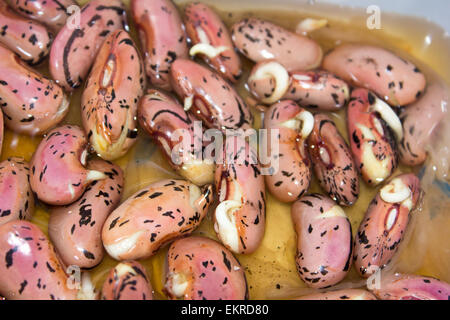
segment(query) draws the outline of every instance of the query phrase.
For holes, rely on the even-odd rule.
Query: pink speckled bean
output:
[[[208,183],[212,183],[214,178],[214,162],[202,159],[202,152],[195,154],[195,141],[199,141],[201,135],[204,131],[196,132],[194,128],[194,122],[199,121],[192,115],[186,112],[180,104],[172,97],[157,90],[149,90],[145,96],[140,100],[138,108],[138,118],[140,125],[152,138],[158,145],[171,166],[175,170],[182,176],[198,185],[204,185]],[[191,149],[188,154],[184,154],[187,149]],[[202,146],[200,141],[199,151]]]
[[[188,47],[187,47],[185,30],[177,8],[171,0],[154,0],[150,1],[142,0],[131,0],[131,8],[134,21],[138,30],[145,63],[146,72],[149,77],[152,85],[163,89],[170,90],[171,86],[168,75],[172,63],[179,58],[188,58]]]
[[[246,279],[244,271],[237,260],[230,251],[215,241],[204,237],[188,237],[176,241],[172,243],[167,254],[166,280],[164,290],[170,299],[197,300],[241,300],[248,299],[248,292]]]
[[[389,178],[396,169],[398,165],[398,158],[397,147],[394,134],[383,119],[381,118],[379,113],[371,110],[371,106],[375,104],[378,98],[366,89],[356,89],[352,93],[350,102],[347,111],[347,126],[350,139],[351,150],[356,164],[365,182],[372,186],[376,186]]]
[[[38,64],[44,60],[49,53],[52,42],[52,36],[43,25],[35,21],[24,18],[16,13],[7,5],[5,1],[0,1],[0,42],[19,55],[21,59],[30,64]]]
[[[248,143],[242,138],[238,136],[236,137],[227,137],[222,154],[219,156],[219,160],[223,155],[223,163],[216,163],[215,182],[216,189],[219,194],[219,199],[220,203],[217,207],[214,214],[214,228],[218,237],[225,247],[234,253],[245,254],[249,254],[255,251],[260,245],[264,236],[265,228],[265,218],[266,200],[265,191],[264,178],[261,173],[261,167],[258,161],[256,153]]]
[[[88,186],[80,199],[72,204],[65,206],[60,206],[51,208],[48,226],[49,235],[63,262],[68,265],[76,265],[82,268],[93,268],[103,260],[104,252],[101,236],[101,231],[104,223],[108,215],[116,208],[119,203],[124,183],[123,171],[117,166],[108,162],[100,160],[93,160],[88,163],[88,170],[96,170],[103,173],[108,178],[98,181],[94,181]]]
[[[92,0],[81,8],[79,28],[74,28],[73,24],[66,24],[59,32],[55,39],[51,48],[49,66],[52,77],[62,86],[68,91],[72,91],[80,86],[88,74],[97,54],[107,35],[119,29],[123,29],[128,30],[125,8],[121,0]]]
[[[215,72],[205,67],[190,60],[184,59],[177,59],[172,65],[170,75],[174,90],[184,103],[185,110],[188,110],[203,121],[210,128],[216,128],[220,130],[233,129],[247,129],[251,127],[253,121],[253,117],[249,109],[233,87],[229,84]]]
[[[64,26],[69,15],[67,9],[71,6],[77,3],[73,0],[7,0],[8,4],[20,14],[25,17],[38,21],[44,24],[54,31],[57,31]]]
[[[323,64],[323,68],[335,74],[352,85],[359,87],[363,87],[373,91],[392,106],[407,105],[417,100],[423,94],[426,84],[426,80],[424,76],[415,65],[387,50],[379,47],[359,44],[346,44],[338,47],[329,53],[324,59]]]
[[[102,300],[152,300],[153,298],[152,287],[145,269],[141,264],[136,261],[126,261],[120,263],[113,268],[112,268],[103,284],[102,291]]]
[[[322,49],[317,42],[307,37],[293,33],[277,25],[270,22],[254,18],[249,18],[236,23],[232,28],[232,40],[239,51],[252,61],[259,62],[263,60],[272,59],[276,60],[286,68],[288,72],[302,70],[310,70],[318,67],[321,63],[323,55]]]
[[[383,300],[444,300],[448,301],[450,298],[450,284],[434,278],[415,275],[395,274],[394,275],[382,277],[380,288],[376,288],[372,291],[377,297]]]
[[[392,259],[397,252],[407,229],[412,213],[416,206],[421,192],[419,179],[413,174],[404,174],[391,179],[377,194],[370,204],[362,221],[356,236],[354,250],[354,264],[360,275],[367,278],[380,269],[384,268]],[[406,191],[404,198],[399,198],[398,201],[383,200],[385,190],[388,195],[392,190],[398,193]]]
[[[279,63],[272,59],[259,62],[253,67],[247,83],[250,91],[257,100],[264,103],[267,101],[283,99],[293,100],[306,108],[323,110],[324,111],[338,111],[348,103],[350,88],[345,82],[329,72],[321,70],[303,71],[293,71],[288,73]],[[287,76],[280,77],[285,71]],[[264,75],[264,69],[267,71]],[[259,73],[263,74],[261,77]]]
[[[29,183],[29,165],[24,159],[14,157],[6,160],[0,163],[0,225],[4,224],[10,221],[20,219],[30,220],[34,212],[34,196]]]
[[[297,235],[297,252],[296,259],[297,269],[302,279],[309,287],[318,288],[322,288],[334,285],[340,282],[347,274],[350,269],[352,261],[352,233],[350,221],[343,210],[333,201],[327,197],[319,194],[313,194],[303,197],[295,202],[291,209],[292,218]]]
[[[264,119],[264,126],[268,131],[269,140],[267,145],[271,146],[271,130],[279,130],[279,154],[273,154],[270,152],[271,159],[278,160],[278,170],[269,175],[265,175],[265,182],[267,187],[274,196],[281,201],[286,202],[293,202],[302,196],[308,190],[312,176],[312,165],[305,144],[308,133],[304,134],[302,128],[306,127],[305,121],[309,118],[311,127],[315,124],[312,114],[300,107],[294,102],[290,100],[285,100],[271,106],[266,112]],[[308,118],[304,115],[308,114]]]
[[[427,88],[425,94],[420,100],[404,109],[400,115],[403,126],[403,138],[398,145],[400,156],[400,161],[404,164],[410,166],[416,166],[422,164],[427,159],[427,153],[425,149],[431,138],[438,128],[440,123],[444,121],[448,111],[449,99],[449,90],[447,86],[441,83],[433,82]]]
[[[146,84],[143,64],[141,60],[140,55],[128,33],[122,30],[117,30],[108,35],[100,49],[85,86],[82,97],[82,114],[83,126],[91,144],[98,155],[106,160],[114,160],[125,155],[137,140],[137,104],[144,92]]]
[[[65,271],[65,267],[60,261],[57,256],[53,246],[41,230],[35,225],[27,221],[19,220],[10,222],[0,226],[0,294],[8,299],[15,300],[51,300],[68,299],[72,300],[77,298],[78,289],[69,289],[68,284],[68,276]]]
[[[178,237],[188,235],[197,228],[205,216],[212,201],[212,185],[207,185],[201,189],[195,185],[183,180],[163,180],[152,184],[134,194],[113,211],[104,224],[102,232],[103,245],[110,256],[117,260],[144,259],[149,257],[156,253],[159,248],[168,242]]]
[[[4,46],[0,45],[0,102],[4,116],[5,125],[10,129],[16,132],[31,135],[41,135],[62,121],[69,110],[69,99],[60,86],[53,81],[45,77],[25,64],[18,56]]]
[[[0,155],[1,157],[3,143],[4,129],[4,121],[3,112],[0,112]]]
[[[202,3],[191,3],[186,6],[185,11],[185,19],[186,31],[190,39],[193,46],[190,52],[192,56],[193,51],[198,54],[211,66],[217,71],[226,79],[232,82],[236,82],[242,74],[241,65],[239,56],[234,49],[233,43],[227,28],[220,18],[213,9]]]
[[[106,178],[104,174],[95,170],[89,170],[85,168],[87,152],[87,140],[82,130],[76,126],[66,125],[54,129],[43,139],[37,148],[30,162],[31,170],[31,176],[30,180],[32,189],[41,201],[54,205],[67,205],[79,199],[86,188],[92,181],[99,180]]]
[[[340,79],[330,72],[320,70],[307,72],[295,71],[290,74],[292,81],[291,85],[285,97],[287,99],[291,99],[308,108],[316,108],[327,111],[336,111],[341,109],[348,103],[350,89],[346,82]]]
[[[359,180],[357,168],[351,154],[349,147],[339,132],[331,118],[325,114],[315,114],[315,123],[314,128],[308,139],[308,151],[311,157],[315,173],[322,188],[327,192],[330,197],[340,205],[349,206],[353,205],[357,201],[359,194]]]

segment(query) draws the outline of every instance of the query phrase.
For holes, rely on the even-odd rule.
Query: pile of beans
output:
[[[0,2],[0,148],[3,140],[3,125],[14,133],[43,137],[30,162],[14,156],[0,163],[0,295],[8,299],[153,299],[152,285],[144,267],[138,261],[155,255],[162,246],[169,245],[164,291],[169,299],[250,299],[245,272],[235,255],[251,254],[260,247],[266,228],[266,191],[278,200],[291,205],[292,222],[297,234],[296,264],[299,277],[311,288],[327,290],[298,299],[450,299],[450,285],[440,280],[415,275],[397,274],[384,278],[381,288],[333,290],[354,266],[362,278],[368,278],[388,266],[398,251],[422,195],[419,177],[413,174],[393,175],[399,164],[415,167],[424,163],[427,157],[425,147],[446,112],[440,103],[448,100],[448,90],[438,82],[427,81],[425,75],[412,63],[383,48],[361,44],[342,44],[325,55],[321,46],[306,33],[294,33],[271,22],[256,18],[243,19],[228,28],[213,9],[201,3],[189,3],[182,14],[170,0],[131,0],[131,18],[139,34],[140,47],[130,37],[126,9],[121,0],[92,0],[70,17],[67,9],[77,4],[72,0],[48,1],[9,0]],[[136,143],[139,129],[144,131],[158,147],[180,179],[167,179],[153,183],[123,200],[124,171],[112,162],[127,154]],[[241,97],[233,85],[243,77],[242,57],[255,63],[246,82],[254,101],[264,113],[263,125],[270,137],[267,147],[270,163],[264,164],[254,146],[242,135],[230,136],[216,153],[223,162],[209,161],[193,150],[185,152],[200,139],[195,124],[203,123],[201,134],[212,128],[220,134],[253,128],[254,120],[249,102]],[[360,180],[378,191],[368,208],[354,239],[345,208],[353,206],[360,195]],[[109,273],[100,293],[93,288],[88,270],[100,264],[106,253],[119,262]],[[82,126],[61,123],[68,113],[72,91],[82,88],[81,109]],[[49,238],[30,220],[38,202],[49,206]],[[191,234],[201,223],[210,210],[218,241]],[[348,145],[327,111],[347,110]],[[72,286],[67,266],[77,266],[83,270],[79,286]],[[50,78],[41,74],[32,67],[48,60]],[[314,174],[323,192],[308,194]],[[174,139],[180,129],[185,134]],[[200,152],[207,147],[200,142]]]

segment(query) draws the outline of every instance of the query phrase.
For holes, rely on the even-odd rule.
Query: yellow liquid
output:
[[[423,40],[428,31],[437,32],[429,24],[413,19],[399,19],[391,15],[383,19],[382,30],[367,30],[364,13],[327,6],[296,6],[288,10],[279,6],[265,9],[252,0],[234,7],[233,1],[205,1],[213,5],[228,26],[244,17],[255,16],[270,20],[293,31],[302,18],[311,17],[328,18],[329,26],[310,35],[321,44],[325,52],[342,43],[353,41],[379,45],[398,52],[404,57],[410,58],[425,71],[424,64],[435,70],[449,83],[450,74],[448,61],[449,43],[436,41],[424,45]],[[281,203],[267,192],[266,229],[264,239],[259,249],[251,255],[236,255],[245,270],[251,299],[275,299],[290,298],[311,292],[301,280],[295,267],[296,237],[290,214],[290,205]],[[448,198],[439,194],[435,186],[429,182],[423,186],[426,194],[422,208],[416,212],[407,238],[394,264],[397,271],[427,275],[450,281],[450,219],[447,213],[450,208]],[[122,202],[133,193],[151,183],[167,178],[177,177],[158,149],[144,133],[140,132],[137,144],[122,158],[114,162],[125,171],[125,187]],[[29,161],[41,139],[18,135],[6,129],[1,159],[19,155]],[[154,257],[141,261],[150,276],[156,299],[166,299],[163,292],[164,280],[165,256],[168,247],[164,246]],[[369,187],[361,181],[360,198],[352,208],[344,208],[352,224],[353,234],[357,230],[369,204],[379,189]],[[90,271],[95,286],[100,290],[108,271],[118,263],[106,255],[102,263]],[[78,89],[72,96],[69,114],[63,122],[80,125],[80,102],[82,89]],[[48,208],[44,205],[39,204],[32,219],[47,235]],[[217,239],[213,230],[211,211],[194,234]],[[365,286],[353,267],[340,287]],[[237,88],[243,99],[250,97],[244,86],[252,64],[244,59],[244,74]],[[331,114],[344,138],[348,140],[345,122],[345,110]],[[139,44],[130,13],[128,17],[133,39]],[[256,119],[255,128],[260,126],[260,111],[252,109]],[[309,192],[322,192],[314,179]],[[411,172],[412,168],[400,167],[395,174]],[[49,75],[47,64],[38,69],[44,74]],[[176,1],[182,10],[184,1]],[[82,5],[88,1],[77,1]]]

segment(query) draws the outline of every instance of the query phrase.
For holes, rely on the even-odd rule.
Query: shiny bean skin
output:
[[[18,220],[8,222],[0,227],[0,294],[9,300],[51,300],[68,299],[72,300],[77,298],[78,289],[70,289],[68,285],[69,281],[64,265],[60,261],[57,256],[53,246],[41,230],[35,225],[27,221]]]
[[[152,287],[145,269],[141,264],[136,261],[126,261],[120,263],[113,268],[112,268],[103,284],[101,300],[152,300],[153,298]]]
[[[261,173],[261,168],[256,153],[242,137],[227,137],[222,153],[219,157],[220,160],[223,156],[223,161],[216,163],[215,180],[215,184],[219,197],[220,204],[216,207],[214,215],[214,229],[218,237],[225,247],[234,253],[245,254],[249,254],[255,251],[261,243],[264,236],[265,228],[265,213],[266,201],[264,179]]]
[[[104,253],[101,236],[102,227],[108,215],[118,206],[124,184],[124,179],[122,170],[118,166],[102,160],[93,160],[88,163],[88,170],[96,170],[103,173],[107,178],[93,182],[88,186],[80,199],[72,204],[65,206],[52,207],[50,210],[50,215],[48,227],[49,233],[49,237],[57,250],[62,261],[67,265],[76,265],[82,268],[92,268],[99,264],[103,259]]]
[[[268,131],[269,140],[267,145],[272,146],[271,138],[271,130],[279,130],[279,137],[278,144],[279,151],[276,155],[270,149],[270,157],[278,164],[278,168],[274,170],[273,174],[265,175],[265,183],[270,192],[279,200],[283,202],[292,202],[297,200],[308,190],[312,176],[312,165],[305,144],[308,132],[306,136],[302,133],[305,127],[304,118],[304,113],[309,113],[311,125],[314,125],[314,120],[312,114],[300,107],[294,102],[290,100],[285,100],[271,106],[266,112],[264,119],[264,126]]]
[[[104,174],[99,171],[86,169],[87,143],[87,139],[82,130],[76,126],[66,125],[54,129],[43,139],[37,148],[30,162],[31,170],[31,176],[30,181],[32,189],[40,200],[51,205],[67,205],[79,199],[86,188],[91,182],[107,178]]]
[[[367,278],[381,268],[385,267],[395,255],[407,229],[411,217],[411,213],[415,208],[419,198],[420,192],[420,181],[414,174],[404,174],[393,179],[382,188],[371,202],[361,223],[355,240],[354,253],[354,264],[360,275]],[[383,200],[384,195],[380,192],[387,191],[388,195],[393,186],[394,193],[405,192],[405,198],[398,198],[396,203],[388,198],[389,202]]]
[[[274,95],[274,92],[280,92],[273,98],[274,100],[285,99],[292,100],[307,108],[325,111],[338,111],[346,105],[349,98],[349,87],[345,82],[329,72],[320,70],[304,71],[295,71],[288,73],[287,83],[280,83],[281,79],[277,83],[277,74],[267,75],[260,77],[254,75],[268,63],[276,60],[265,60],[258,63],[253,68],[248,83],[248,87],[253,96],[259,101],[264,103],[265,100]]]
[[[332,51],[324,58],[323,65],[324,69],[333,73],[354,86],[366,88],[374,92],[392,106],[407,105],[417,100],[423,94],[426,84],[426,80],[424,76],[417,67],[410,62],[385,49],[374,46],[355,44],[346,44],[338,47]]]
[[[149,77],[152,85],[170,91],[171,87],[168,74],[172,63],[178,58],[188,58],[188,50],[185,30],[177,8],[171,0],[154,0],[150,1],[140,0],[131,0],[131,8],[134,21],[138,31],[144,57],[146,73]]]
[[[0,101],[4,117],[5,125],[15,132],[34,136],[43,134],[63,120],[69,109],[69,99],[60,86],[53,81],[45,77],[29,67],[15,54],[7,48],[0,45]]]
[[[320,71],[315,71],[303,72],[297,71],[290,74],[292,82],[287,94],[285,96],[286,99],[291,99],[296,101],[305,107],[328,111],[336,111],[342,109],[348,102],[350,90],[346,82],[345,82],[334,75],[326,71],[318,70]]]
[[[67,23],[59,32],[55,39],[51,48],[49,66],[52,77],[62,86],[68,91],[72,91],[80,86],[88,74],[97,54],[107,35],[116,30],[121,29],[128,30],[125,8],[121,0],[92,0],[81,8],[79,28],[75,28],[72,24]]]
[[[232,82],[236,82],[242,74],[240,57],[234,49],[234,46],[227,28],[219,16],[207,5],[200,3],[189,3],[185,9],[185,23],[187,35],[190,39],[193,46],[190,52],[191,55],[200,55],[208,64],[222,75],[226,79]]]
[[[189,110],[193,114],[200,119],[210,128],[216,128],[220,130],[233,129],[246,129],[250,128],[253,122],[253,117],[248,107],[237,93],[235,89],[230,85],[215,72],[205,67],[190,60],[182,59],[177,59],[172,65],[170,73],[173,89],[184,103],[185,110]]]
[[[416,275],[398,274],[382,277],[381,285],[380,288],[376,288],[372,291],[379,299],[386,300],[450,300],[450,284],[434,278]]]
[[[313,163],[314,171],[321,187],[335,201],[340,205],[346,206],[350,206],[354,204],[358,198],[359,194],[359,179],[357,169],[349,148],[346,142],[337,129],[330,117],[324,114],[319,114],[315,115],[315,123],[314,128],[307,141],[309,154]]]
[[[117,260],[144,259],[153,255],[161,246],[178,237],[187,235],[196,229],[206,215],[213,196],[211,184],[201,189],[193,184],[182,180],[163,180],[152,184],[131,196],[109,215],[103,227],[102,236],[104,246],[109,255]]]
[[[427,153],[425,149],[431,138],[438,128],[440,123],[444,120],[448,111],[447,107],[449,103],[449,92],[447,87],[443,84],[436,82],[430,84],[427,88],[424,96],[420,98],[417,102],[407,107],[401,112],[400,116],[403,126],[403,138],[398,145],[401,163],[410,166],[417,166],[425,162],[427,157]]]
[[[170,299],[197,300],[241,300],[248,299],[248,292],[246,279],[244,270],[240,265],[238,260],[234,257],[230,251],[217,242],[208,238],[193,236],[177,240],[171,244],[167,256],[166,278],[164,290]]]
[[[384,120],[381,118],[379,113],[371,110],[371,106],[375,104],[378,98],[366,89],[357,89],[352,92],[351,99],[347,111],[347,125],[351,148],[354,159],[364,181],[372,186],[376,186],[389,178],[396,169],[398,165],[398,158],[397,147],[394,134]]]
[[[1,157],[3,141],[4,129],[4,121],[3,112],[0,112],[0,155]]]
[[[83,126],[91,144],[98,155],[106,160],[114,160],[124,155],[136,143],[137,133],[137,103],[144,93],[146,82],[143,65],[139,53],[127,32],[123,30],[117,30],[107,36],[97,56],[85,86],[82,97],[82,114]]]
[[[34,212],[34,196],[29,183],[29,164],[22,158],[12,157],[0,163],[0,225],[4,224],[10,221],[19,219],[22,220],[30,220]]]
[[[204,133],[200,130],[198,134],[194,129],[194,122],[198,120],[193,116],[187,113],[179,103],[175,99],[160,91],[156,90],[149,90],[145,96],[140,100],[138,108],[138,119],[140,125],[158,145],[171,166],[178,173],[185,178],[197,185],[204,185],[208,183],[212,183],[214,179],[214,163],[200,157],[203,153],[195,154],[195,143],[202,139],[198,135]],[[187,150],[192,150],[187,154],[183,159],[183,152]],[[201,141],[198,147],[200,152],[202,150]],[[183,130],[182,134],[179,132]]]
[[[55,1],[43,0],[7,0],[8,4],[21,15],[28,18],[41,22],[55,32],[64,26],[69,15],[67,9],[71,6],[77,3],[73,0],[59,0]]]
[[[274,59],[280,63],[286,68],[288,72],[302,70],[310,70],[320,66],[323,56],[323,51],[317,42],[304,36],[296,34],[270,22],[254,18],[245,19],[235,24],[232,28],[232,39],[235,45],[240,52],[252,61],[257,62],[269,59]]]
[[[52,42],[52,36],[43,25],[35,21],[27,19],[19,15],[10,8],[5,1],[0,1],[0,19],[1,23],[0,32],[0,42],[14,52],[19,55],[21,59],[31,65],[39,64],[48,56]]]
[[[343,210],[333,201],[326,196],[318,194],[314,194],[303,197],[293,204],[291,211],[292,218],[297,235],[297,252],[296,259],[297,269],[302,279],[309,287],[316,288],[322,288],[334,285],[340,282],[346,275],[350,269],[352,260],[352,236],[351,223]]]
[[[368,291],[361,289],[342,289],[344,290],[339,290],[327,292],[312,294],[300,297],[294,300],[353,300],[378,300],[373,294]]]

